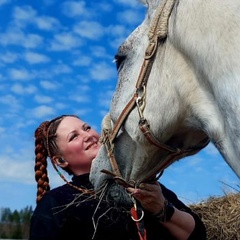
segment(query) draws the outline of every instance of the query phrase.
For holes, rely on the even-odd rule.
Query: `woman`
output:
[[[130,211],[131,206],[115,206],[114,202],[93,192],[91,183],[89,181],[89,174],[92,161],[97,154],[100,146],[98,133],[76,116],[72,115],[64,115],[49,121],[44,122],[35,130],[35,153],[36,157],[35,172],[35,177],[38,185],[37,198],[37,205],[35,210],[31,219],[30,236],[30,240],[39,239],[79,239],[86,240],[90,239],[105,240],[139,240],[140,236],[137,228],[137,224],[132,220]],[[152,240],[157,239],[178,239],[183,240],[190,239],[199,240],[206,239],[206,232],[203,224],[196,214],[195,214],[178,199],[176,195],[161,184],[157,182],[151,184],[142,184],[139,189],[128,188],[127,190],[142,206],[144,213],[144,228],[146,231],[142,239]],[[51,190],[47,173],[47,158],[49,158],[54,167],[67,184]],[[73,175],[72,181],[68,182],[59,171],[57,167],[64,169],[68,174]]]

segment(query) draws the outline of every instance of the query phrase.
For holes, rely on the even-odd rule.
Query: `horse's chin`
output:
[[[113,204],[117,207],[121,207],[130,208],[132,205],[132,201],[130,195],[125,188],[120,185],[114,181],[113,180],[109,180],[107,184],[108,184],[105,194],[106,200],[112,203]]]

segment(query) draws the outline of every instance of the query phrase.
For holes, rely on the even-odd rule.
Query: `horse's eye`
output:
[[[117,54],[116,56],[115,54],[114,61],[116,63],[116,67],[119,72],[121,67],[122,67],[123,63],[126,58],[126,56],[121,56]]]

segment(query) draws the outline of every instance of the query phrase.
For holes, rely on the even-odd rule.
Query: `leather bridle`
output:
[[[149,124],[147,120],[144,116],[145,98],[147,84],[158,46],[166,40],[168,31],[168,21],[176,0],[163,0],[157,9],[148,33],[149,43],[146,49],[145,54],[144,61],[141,68],[136,85],[136,89],[134,94],[128,103],[127,103],[112,129],[110,116],[106,116],[102,123],[108,126],[103,127],[101,140],[105,145],[112,168],[112,172],[104,169],[101,172],[112,175],[118,182],[126,187],[131,186],[135,186],[136,182],[127,182],[123,179],[114,155],[114,141],[121,127],[132,110],[136,107],[139,114],[139,128],[150,143],[159,148],[164,152],[166,157],[162,160],[149,172],[148,176],[138,182],[138,183],[150,180],[156,176],[156,174],[162,171],[177,159],[194,153],[205,147],[209,142],[208,138],[204,139],[198,146],[190,149],[173,148],[161,142],[159,142],[152,132]]]

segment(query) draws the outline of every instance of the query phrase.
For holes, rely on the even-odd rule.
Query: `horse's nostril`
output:
[[[117,183],[112,179],[108,179],[108,185],[106,190],[105,195],[107,201],[113,203],[115,207],[116,206],[127,207],[131,207],[132,205],[132,201],[127,192],[125,188]]]

